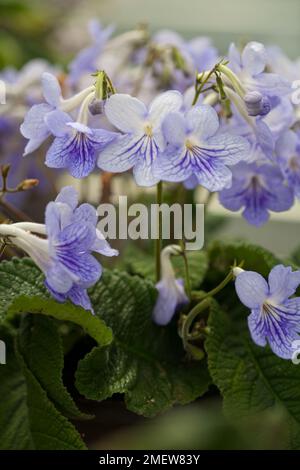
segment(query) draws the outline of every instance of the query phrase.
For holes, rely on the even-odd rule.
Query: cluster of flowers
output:
[[[299,130],[300,108],[296,100],[292,100],[293,84],[300,74],[300,63],[291,61],[277,48],[266,48],[260,43],[250,42],[241,51],[232,44],[226,60],[221,58],[209,39],[200,37],[187,42],[174,32],[162,31],[150,37],[145,29],[140,29],[112,38],[113,27],[104,28],[95,20],[89,25],[93,43],[81,52],[70,65],[67,78],[44,64],[34,64],[17,74],[7,71],[1,76],[7,83],[8,104],[0,110],[0,133],[7,123],[9,113],[18,119],[27,111],[20,128],[27,142],[24,155],[34,152],[51,136],[53,140],[47,152],[45,162],[48,167],[65,169],[75,178],[85,178],[97,167],[105,171],[120,173],[132,169],[136,183],[141,186],[152,186],[162,181],[181,183],[190,189],[200,185],[212,192],[218,192],[221,204],[232,211],[243,209],[243,215],[249,223],[260,226],[268,220],[270,211],[286,211],[293,205],[295,197],[300,197],[300,134]],[[13,238],[14,243],[29,254],[46,275],[46,285],[56,300],[63,301],[68,298],[85,308],[92,309],[86,290],[100,278],[101,267],[91,253],[98,252],[109,256],[116,255],[96,228],[96,211],[86,203],[77,208],[77,197],[72,188],[64,188],[56,200],[46,207],[46,225],[23,223],[0,226],[0,236]],[[300,282],[298,273],[292,273],[290,269],[280,266],[271,271],[268,285],[258,274],[237,272],[236,288],[241,301],[252,310],[249,320],[250,333],[257,344],[265,345],[267,337],[274,352],[282,357],[290,357],[292,343],[299,325],[298,299],[288,300]],[[154,312],[155,322],[166,325],[179,306],[188,302],[182,282],[176,279],[170,263],[170,256],[178,253],[178,248],[167,247],[162,254],[163,276],[158,286],[159,296]],[[42,77],[42,96],[36,89],[37,75]],[[32,67],[40,73],[29,73]]]
[[[227,63],[219,58],[216,50],[205,37],[186,42],[173,32],[163,31],[148,40],[145,30],[135,31],[109,40],[113,27],[103,29],[99,23],[91,22],[93,44],[82,51],[70,66],[70,74],[66,81],[67,90],[81,90],[67,98],[63,98],[58,79],[48,71],[42,75],[42,88],[45,102],[33,106],[26,115],[20,131],[28,141],[24,155],[37,149],[45,139],[52,135],[54,140],[46,155],[46,165],[53,168],[65,168],[76,178],[87,177],[97,165],[102,170],[121,173],[132,169],[137,185],[152,186],[161,181],[182,182],[188,189],[201,185],[211,191],[218,191],[221,204],[233,211],[243,208],[243,215],[249,223],[260,226],[268,220],[270,211],[286,211],[300,194],[300,137],[298,125],[300,107],[292,102],[293,84],[300,72],[299,62],[290,62],[277,48],[266,48],[258,42],[249,42],[241,52],[232,44],[229,50]],[[92,86],[90,76],[98,67],[106,69],[120,93],[104,93],[97,79]],[[197,70],[202,71],[197,77],[206,85],[195,101],[194,77]],[[224,103],[230,101],[230,112],[225,112]],[[221,81],[223,96],[215,85]],[[88,77],[90,82],[88,87],[81,89]],[[211,72],[216,67],[216,76]]]

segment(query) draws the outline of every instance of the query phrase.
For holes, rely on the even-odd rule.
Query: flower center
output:
[[[152,137],[153,135],[153,128],[151,124],[150,123],[146,123],[144,126],[144,131],[145,133],[148,137]]]
[[[265,316],[271,315],[272,316],[276,319],[278,320],[279,319],[279,315],[276,309],[275,305],[269,302],[264,302],[262,306],[262,308],[261,313]]]

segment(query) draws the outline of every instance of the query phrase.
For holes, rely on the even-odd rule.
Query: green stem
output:
[[[184,348],[187,352],[189,349],[189,340],[188,342],[190,329],[193,323],[197,316],[209,307],[211,299],[210,297],[204,299],[192,309],[188,315],[183,323],[182,328],[182,336]]]
[[[160,257],[162,246],[162,214],[160,210],[158,213],[158,237],[156,240],[155,246],[156,264],[156,281],[159,282],[161,275],[161,268]],[[157,185],[156,202],[159,206],[162,204],[163,192],[162,180]]]

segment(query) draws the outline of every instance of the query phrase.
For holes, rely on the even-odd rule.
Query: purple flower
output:
[[[107,256],[113,256],[119,253],[115,250],[111,249],[101,233],[96,227],[97,221],[97,212],[90,204],[83,204],[78,207],[78,196],[73,187],[64,187],[54,202],[50,202],[46,209],[46,231],[48,238],[51,261],[46,271],[46,285],[54,297],[59,301],[63,301],[69,298],[73,303],[81,305],[86,309],[92,309],[86,290],[94,284],[100,278],[102,271],[101,267],[97,260],[90,253],[94,251]]]
[[[111,249],[101,233],[96,227],[97,221],[97,212],[90,204],[83,204],[78,207],[78,195],[73,187],[65,187],[61,191],[54,202],[50,202],[46,207],[45,225],[27,222],[0,225],[0,236],[9,238],[13,244],[17,246],[27,253],[44,273],[46,277],[45,284],[54,298],[61,302],[69,299],[75,304],[80,305],[84,308],[92,310],[92,308],[86,289],[95,284],[101,276],[102,270],[101,266],[91,252],[97,252],[107,256],[113,256],[119,253],[115,250]],[[47,236],[47,238],[42,238],[36,234]]]
[[[219,122],[217,112],[207,104],[191,108],[185,115],[178,113],[170,113],[163,122],[163,129],[165,138],[168,143],[166,150],[157,159],[155,167],[155,173],[161,180],[177,182],[186,180],[192,176],[196,176],[198,182],[210,191],[217,191],[230,186],[232,175],[227,165],[234,165],[241,160],[246,159],[249,148],[248,142],[241,137],[219,131]]]
[[[240,53],[234,44],[231,44],[229,51],[229,66],[236,74],[240,79],[247,92],[256,91],[267,97],[280,96],[287,95],[291,90],[291,86],[288,81],[276,74],[264,72],[268,61],[268,58],[266,50],[263,44],[254,41],[248,43],[241,54]]]
[[[105,28],[103,28],[101,24],[98,20],[94,19],[89,22],[89,31],[93,42],[92,45],[80,51],[76,58],[71,62],[69,69],[70,69],[69,80],[72,86],[74,85],[84,73],[91,73],[97,71],[97,66],[96,61],[100,55],[107,41],[110,37],[114,31],[115,28],[112,24]]]
[[[292,272],[291,267],[285,267],[282,265],[278,265],[271,270],[268,278],[268,282],[258,273],[250,271],[244,271],[238,268],[236,272],[235,288],[238,296],[242,303],[252,311],[248,318],[248,324],[252,339],[258,345],[264,347],[268,343],[274,353],[278,356],[284,359],[291,359],[294,351],[293,342],[299,340],[300,326],[300,298],[296,297],[290,298],[295,292],[300,282],[300,271]]]
[[[276,145],[277,161],[280,168],[284,177],[287,181],[289,186],[293,191],[296,197],[300,198],[300,136],[293,131],[288,130],[278,140]]]
[[[45,122],[45,116],[52,111],[60,106],[62,99],[60,86],[56,77],[46,71],[42,76],[42,85],[43,93],[46,103],[43,103],[35,105],[28,111],[23,122],[20,127],[20,131],[25,138],[29,140],[25,148],[24,156],[34,151],[49,137],[50,132]]]
[[[171,255],[178,255],[182,252],[178,245],[170,245],[163,249],[161,253],[161,258],[162,278],[156,285],[158,292],[158,297],[153,312],[153,319],[156,324],[161,325],[165,325],[169,323],[174,315],[178,310],[181,307],[188,303],[189,300],[184,290],[184,284],[182,279],[176,279],[175,274],[170,259]]]
[[[133,168],[133,174],[138,185],[145,186],[151,186],[157,183],[160,179],[153,174],[153,167],[159,152],[164,152],[165,144],[161,128],[161,124],[166,115],[172,111],[179,110],[182,104],[182,97],[180,93],[176,91],[168,91],[156,97],[148,108],[141,101],[126,94],[115,94],[108,99],[105,106],[105,113],[110,122],[116,127],[123,132],[114,142],[107,146],[99,156],[98,162],[98,166],[105,171],[118,172],[123,172]]]
[[[266,223],[269,218],[269,211],[273,211],[278,212],[288,210],[293,204],[294,200],[292,191],[284,183],[283,178],[279,169],[269,164],[262,165],[241,163],[233,168],[233,178],[232,185],[229,189],[225,189],[219,193],[219,199],[221,204],[226,208],[232,211],[236,211],[244,207],[242,215],[249,223],[258,227]]]
[[[45,119],[48,128],[55,137],[55,138],[47,153],[45,162],[48,167],[55,168],[67,168],[72,176],[76,178],[82,178],[91,173],[95,167],[98,155],[104,148],[108,144],[116,138],[117,134],[103,129],[97,129],[91,128],[79,122],[74,122],[70,116],[62,111],[57,110],[48,113]]]

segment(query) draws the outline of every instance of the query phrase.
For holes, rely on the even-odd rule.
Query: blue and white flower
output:
[[[24,222],[8,225],[0,224],[0,236],[10,239],[12,243],[20,248],[29,255],[46,276],[45,284],[54,298],[61,302],[69,299],[75,304],[80,305],[86,309],[93,310],[86,290],[96,283],[101,276],[102,270],[101,266],[91,252],[97,252],[106,256],[114,256],[119,253],[111,248],[100,232],[96,227],[97,217],[96,211],[90,204],[83,204],[78,207],[78,195],[72,187],[64,187],[54,202],[50,202],[46,207],[45,224],[40,224]]]
[[[45,119],[48,128],[55,137],[55,138],[46,155],[46,166],[53,168],[67,168],[72,176],[76,178],[82,178],[87,176],[94,170],[99,153],[111,142],[115,139],[118,134],[104,129],[99,129],[91,128],[82,122],[76,121],[75,123],[68,114],[58,110],[48,113]]]
[[[98,162],[98,166],[105,171],[118,172],[123,172],[133,168],[133,173],[137,184],[143,186],[151,186],[157,183],[160,178],[154,175],[153,170],[154,164],[159,153],[164,152],[165,148],[165,143],[161,127],[161,123],[168,113],[179,110],[182,105],[182,95],[176,91],[168,91],[158,96],[153,100],[148,109],[144,103],[137,99],[126,94],[115,94],[108,99],[105,106],[105,114],[110,122],[123,133],[114,142],[107,146],[99,156]]]
[[[240,161],[248,159],[249,145],[247,140],[241,137],[220,131],[218,115],[210,105],[202,105],[194,107],[184,114],[178,113],[170,113],[165,119],[163,123],[164,136],[168,144],[164,152],[160,154],[155,165],[155,174],[160,180],[175,182],[185,181],[194,175],[199,183],[210,191],[217,191],[231,186],[232,174],[228,166],[235,165]]]
[[[269,164],[258,165],[254,163],[248,164],[243,162],[233,168],[233,179],[231,187],[220,192],[219,197],[220,203],[226,208],[232,211],[237,211],[243,208],[242,214],[248,223],[259,227],[268,221],[269,217],[269,211],[281,212],[287,210],[293,205],[294,199],[292,190],[285,185],[284,180],[280,171],[277,167]]]
[[[278,356],[284,359],[291,359],[294,351],[293,342],[300,339],[299,335],[300,331],[300,297],[294,297],[290,298],[295,292],[300,283],[300,271],[292,271],[291,267],[286,267],[282,265],[277,265],[271,271],[268,278],[268,282],[258,273],[250,271],[245,271],[239,268],[234,268],[234,274],[236,275],[235,286],[237,294],[242,303],[252,311],[248,318],[248,324],[251,336],[254,342],[259,346],[264,347],[268,344],[274,353]]]

